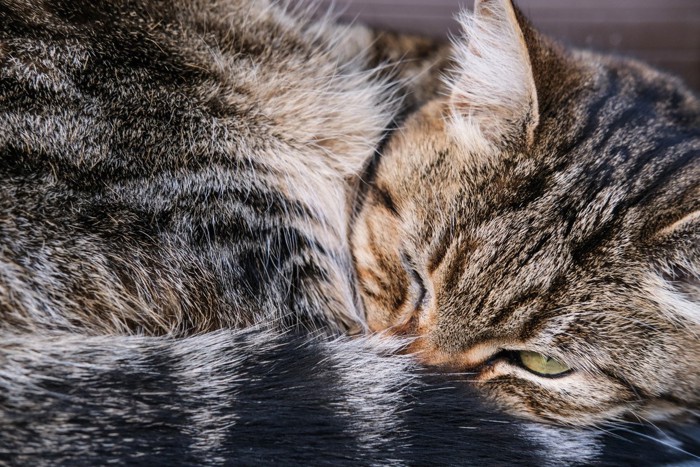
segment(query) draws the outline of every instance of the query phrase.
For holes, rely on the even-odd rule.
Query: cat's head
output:
[[[488,394],[510,408],[534,418],[570,424],[589,424],[630,415],[661,417],[700,404],[700,111],[697,101],[679,82],[637,63],[581,52],[568,52],[537,33],[508,0],[478,1],[473,14],[462,16],[466,36],[456,44],[455,68],[444,96],[424,105],[392,136],[377,168],[375,180],[353,228],[352,243],[360,290],[371,329],[418,336],[413,347],[427,363],[473,372],[473,379]]]

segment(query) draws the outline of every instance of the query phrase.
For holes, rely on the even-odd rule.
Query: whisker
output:
[[[700,459],[700,456],[685,450],[667,441],[662,440],[641,432],[638,432],[624,428],[620,428],[621,430],[635,435],[643,438],[651,440],[667,447],[673,450],[690,456],[695,459]]]

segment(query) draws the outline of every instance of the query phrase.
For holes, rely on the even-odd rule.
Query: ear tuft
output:
[[[463,12],[459,18],[464,30],[464,37],[455,44],[457,69],[453,80],[449,83],[451,90],[450,103],[455,125],[455,134],[469,134],[471,140],[476,132],[488,145],[498,147],[510,143],[523,143],[527,145],[532,143],[539,118],[536,88],[528,48],[514,8],[510,0],[477,0],[473,13]]]

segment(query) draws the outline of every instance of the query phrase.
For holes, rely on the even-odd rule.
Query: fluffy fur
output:
[[[534,418],[568,424],[590,424],[632,413],[646,418],[655,402],[659,414],[694,410],[698,401],[697,278],[697,101],[677,82],[637,64],[560,49],[530,29],[508,2],[482,2],[465,25],[467,38],[457,44],[446,97],[437,74],[447,66],[449,48],[427,40],[333,25],[277,2],[250,0],[0,1],[0,342],[2,460],[9,463],[90,464],[112,461],[201,463],[310,462],[423,463],[488,458],[503,463],[587,463],[629,459],[630,451],[607,452],[615,440],[593,431],[572,431],[516,421],[483,404],[452,375],[430,375],[399,350],[416,350],[426,363],[454,366],[500,403]],[[520,349],[538,350],[568,363],[576,371],[560,379],[537,379],[505,357]],[[409,333],[409,344],[385,336],[330,340],[329,335],[360,333],[369,329]],[[692,459],[680,434],[674,452],[647,446],[663,460]]]
[[[462,381],[469,376],[437,374],[421,371],[410,358],[394,354],[404,343],[381,338],[322,340],[282,335],[276,330],[252,329],[240,331],[225,330],[183,339],[100,336],[86,338],[50,332],[29,344],[24,336],[4,337],[0,383],[3,429],[0,433],[0,463],[12,465],[102,465],[113,462],[135,465],[250,465],[254,464],[291,465],[444,465],[448,464],[577,465],[664,464],[694,460],[700,440],[700,430],[687,427],[658,429],[631,425],[607,426],[604,431],[571,430],[521,421],[498,412],[486,404]]]
[[[371,67],[371,35],[365,31],[331,31],[275,4],[262,1],[193,2],[26,2],[7,0],[2,9],[2,100],[5,110],[0,117],[3,182],[1,202],[3,243],[2,294],[3,324],[16,328],[87,329],[100,333],[186,334],[281,319],[292,325],[337,330],[362,329],[362,313],[353,300],[345,213],[348,205],[346,178],[359,172],[376,147],[396,108],[389,84]]]
[[[478,1],[474,13],[463,18],[467,36],[455,44],[457,65],[447,81],[446,96],[433,99],[411,116],[385,150],[366,203],[352,231],[353,252],[370,329],[420,336],[413,347],[427,363],[478,372],[479,386],[505,406],[535,418],[571,424],[593,424],[605,419],[633,416],[646,419],[694,412],[700,402],[700,302],[700,225],[697,214],[700,203],[700,101],[677,80],[633,61],[578,51],[568,51],[535,31],[509,1]],[[545,378],[528,371],[516,356],[525,349],[556,358],[574,370],[557,378]]]

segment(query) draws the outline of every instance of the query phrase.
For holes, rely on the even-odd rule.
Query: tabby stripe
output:
[[[545,329],[550,323],[553,317],[552,309],[556,309],[556,306],[555,308],[533,311],[525,322],[520,324],[520,336],[523,340],[531,338],[538,335],[542,329]],[[532,293],[531,296],[526,295],[524,296],[533,301],[542,296],[540,291],[536,293]],[[527,298],[523,298],[523,302],[519,303],[514,300],[514,305],[508,305],[511,306],[515,306],[524,304]]]
[[[552,236],[552,233],[546,233],[540,237],[535,245],[527,251],[525,258],[524,258],[519,261],[518,267],[521,268],[527,264],[537,253],[541,251],[543,247]]]
[[[444,284],[443,289],[449,291],[458,290],[459,286],[460,280],[465,271],[467,262],[469,257],[469,253],[459,250],[452,255],[442,280]]]
[[[399,217],[400,215],[393,198],[388,190],[380,186],[376,186],[374,192],[377,196],[374,197],[378,205],[382,206],[387,209],[390,213],[396,217]]]
[[[540,294],[537,290],[530,289],[515,297],[506,305],[502,307],[494,313],[491,316],[489,320],[489,328],[497,329],[505,324],[517,310],[539,298]],[[523,326],[523,333],[525,332],[526,326]]]
[[[605,81],[605,88],[599,91],[599,97],[586,109],[587,119],[583,128],[569,141],[562,147],[556,151],[562,155],[562,163],[567,164],[572,160],[567,156],[576,149],[590,141],[590,137],[596,129],[600,127],[601,119],[601,113],[605,106],[610,102],[611,98],[617,96],[619,92],[620,84],[617,78],[617,73],[613,70],[606,70]],[[558,115],[559,109],[554,109],[555,115]]]
[[[607,241],[614,232],[616,224],[624,217],[624,213],[632,207],[642,202],[651,200],[651,194],[666,183],[674,180],[671,176],[678,170],[686,166],[691,160],[699,155],[699,151],[687,151],[681,156],[674,160],[657,175],[651,183],[647,183],[642,191],[629,198],[622,201],[617,205],[613,207],[611,217],[612,221],[606,222],[587,238],[573,247],[571,253],[575,262],[580,263],[590,256]],[[667,154],[672,154],[674,146],[664,146],[678,141],[676,137],[663,139],[655,149],[646,152],[638,159],[643,159],[642,163],[635,164],[628,175],[629,179],[634,179],[649,160],[661,158]]]
[[[440,265],[445,259],[447,253],[453,241],[453,229],[445,228],[439,235],[437,242],[433,242],[432,248],[432,252],[429,257],[427,263],[427,270],[431,275]]]
[[[669,165],[662,169],[661,173],[655,177],[654,181],[645,185],[644,189],[639,193],[633,196],[630,200],[626,200],[627,208],[639,204],[647,204],[652,198],[650,195],[669,182],[674,181],[673,175],[684,168],[689,166],[692,160],[700,157],[700,150],[691,150],[686,152],[679,158],[673,161]],[[667,151],[659,150],[655,152],[656,156],[663,154],[665,156],[673,151],[673,146]]]
[[[604,223],[584,239],[571,246],[571,253],[572,261],[576,264],[581,264],[596,253],[596,250],[606,243],[615,232],[615,225],[620,222],[618,217],[614,217],[613,221]]]

